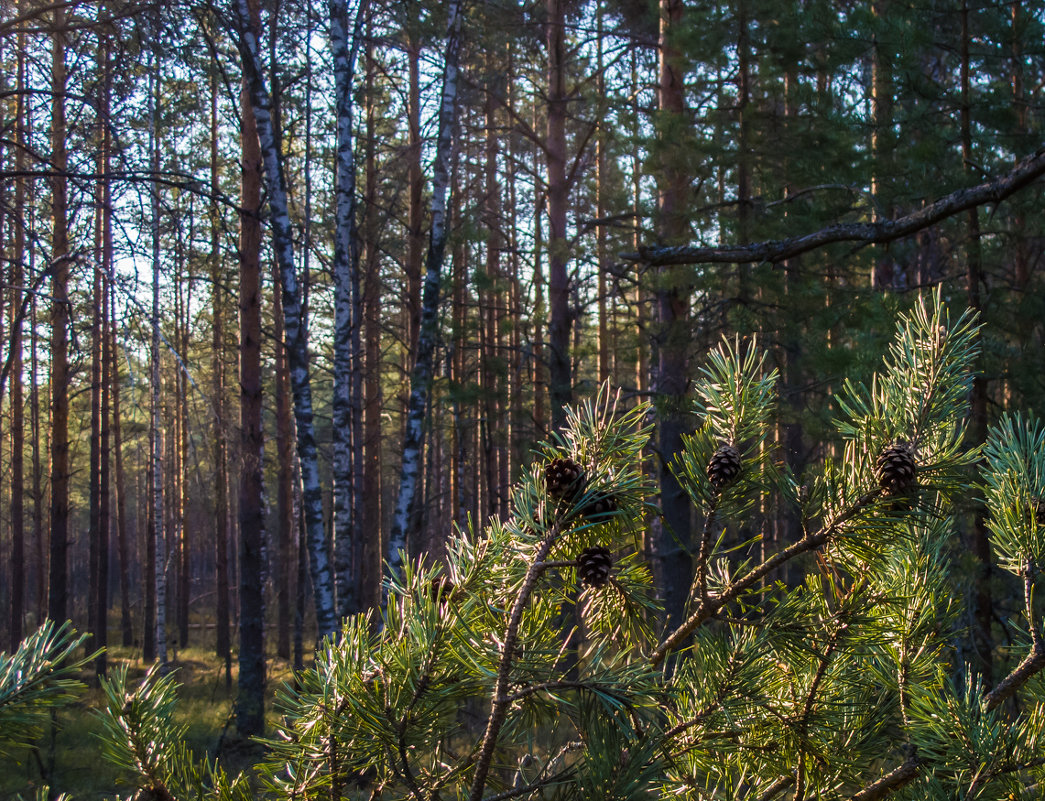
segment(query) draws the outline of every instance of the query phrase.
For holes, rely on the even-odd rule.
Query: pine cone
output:
[[[579,515],[586,518],[597,518],[612,514],[618,510],[618,504],[616,499],[613,495],[600,493],[594,496],[591,501],[579,510]]]
[[[581,552],[576,561],[578,575],[582,583],[589,587],[598,588],[603,586],[608,582],[613,564],[613,560],[609,550],[601,546],[594,546]]]
[[[583,471],[580,465],[571,459],[565,458],[555,458],[545,467],[545,483],[549,497],[555,500],[562,500],[572,496],[580,487],[583,481]]]
[[[916,465],[914,456],[908,444],[904,442],[895,442],[884,449],[878,458],[876,466],[876,473],[880,486],[887,495],[897,495],[905,492],[914,486],[916,482]]]
[[[730,444],[721,444],[711,458],[706,469],[706,474],[712,485],[716,490],[722,490],[734,481],[741,471],[742,467],[742,461],[740,452],[736,447]]]
[[[1045,499],[1039,498],[1032,503],[1032,510],[1035,521],[1039,527],[1045,527]]]

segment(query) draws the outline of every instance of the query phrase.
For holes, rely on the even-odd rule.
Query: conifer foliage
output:
[[[809,475],[791,476],[773,447],[775,380],[756,342],[726,341],[713,353],[694,392],[701,422],[673,467],[704,523],[700,541],[690,544],[697,568],[684,619],[663,633],[659,601],[643,556],[643,536],[657,510],[651,485],[643,470],[649,407],[625,407],[607,391],[573,410],[559,440],[544,445],[514,492],[509,516],[454,535],[444,563],[411,562],[393,582],[381,626],[371,615],[351,616],[277,699],[280,720],[252,792],[274,798],[491,799],[1000,799],[1037,797],[1045,777],[1042,631],[1034,596],[1045,554],[1045,530],[1038,511],[1045,494],[1045,427],[1020,415],[1001,419],[982,453],[965,445],[964,423],[978,325],[969,313],[951,320],[938,295],[906,315],[881,369],[869,384],[846,383],[837,397],[837,456]],[[170,720],[174,684],[153,672],[134,690],[120,672],[107,684],[108,751],[152,798],[237,797],[245,786],[187,755]],[[1018,613],[1027,636],[1011,647],[1009,675],[988,687],[963,658],[963,590],[951,577],[957,502],[974,491],[986,494],[993,547],[1024,596]],[[773,550],[757,547],[759,522],[770,504],[786,504],[801,518],[801,538]],[[596,516],[585,511],[607,496],[614,504]],[[138,742],[158,745],[154,756],[138,754]]]

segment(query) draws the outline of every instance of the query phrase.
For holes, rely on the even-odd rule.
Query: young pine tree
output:
[[[868,386],[846,383],[837,400],[838,457],[802,478],[788,474],[772,444],[775,377],[755,343],[726,342],[710,355],[693,397],[701,423],[673,467],[702,520],[699,541],[688,544],[696,568],[683,619],[662,633],[659,602],[642,553],[642,537],[657,507],[642,469],[649,408],[622,410],[608,392],[572,411],[561,439],[544,446],[513,492],[511,515],[480,530],[461,531],[452,539],[444,565],[412,564],[391,587],[385,618],[352,617],[317,651],[315,663],[278,694],[279,723],[254,783],[255,798],[508,799],[580,799],[1002,799],[1039,797],[1045,766],[1042,755],[1045,648],[1034,598],[1045,548],[1045,426],[1020,416],[1002,418],[981,454],[962,443],[977,327],[968,313],[952,321],[938,296],[905,316],[881,369]],[[108,688],[109,749],[143,791],[165,798],[234,797],[245,787],[185,752],[169,719],[174,684],[153,674],[135,691],[118,672]],[[998,565],[1017,579],[1025,597],[1011,624],[1024,632],[1001,657],[1011,660],[1011,673],[988,687],[964,660],[966,618],[955,544],[960,500],[979,491],[986,497]],[[771,553],[757,546],[762,518],[784,508],[801,517],[801,537]],[[160,743],[155,763],[135,756],[135,742]],[[562,620],[580,623],[564,633]]]

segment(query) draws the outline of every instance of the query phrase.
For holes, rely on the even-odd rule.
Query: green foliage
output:
[[[992,687],[963,663],[959,634],[967,612],[951,576],[956,500],[974,490],[978,451],[962,445],[970,364],[976,353],[976,323],[969,314],[951,321],[938,295],[904,317],[883,368],[866,384],[847,382],[838,405],[841,459],[829,462],[800,490],[774,452],[775,376],[755,343],[725,342],[710,356],[693,401],[701,422],[674,468],[706,521],[686,619],[670,632],[660,632],[659,606],[640,540],[654,510],[643,468],[650,407],[623,408],[607,390],[571,411],[564,435],[540,447],[537,461],[516,485],[509,516],[457,532],[442,562],[415,561],[391,583],[384,615],[347,618],[337,636],[323,642],[312,665],[278,692],[280,718],[253,787],[190,755],[171,716],[176,684],[153,670],[136,689],[119,670],[105,683],[106,756],[124,768],[137,788],[160,798],[347,798],[365,793],[384,799],[688,799],[855,798],[1000,799],[1030,796],[1043,778],[1045,652],[1034,597],[1041,551],[1042,427],[1033,419],[1006,417],[990,435],[981,466],[994,545],[1005,567],[1023,579],[1025,640],[1011,648],[1016,667]],[[743,527],[767,502],[781,500],[802,516],[802,539],[763,550],[728,545],[723,531]],[[883,448],[902,439],[916,456],[916,485],[904,496],[889,495],[880,485],[876,458]],[[578,579],[577,554],[596,545],[613,553],[612,577],[603,587],[584,586]],[[706,465],[722,442],[738,447],[742,469],[729,484],[713,485]],[[572,460],[582,473],[573,492],[549,494],[543,467],[554,459]]]
[[[9,755],[16,749],[30,745],[40,736],[43,726],[53,709],[71,703],[85,687],[78,677],[80,671],[96,657],[97,653],[78,657],[73,655],[87,639],[86,635],[77,635],[68,622],[59,625],[47,620],[39,629],[24,640],[13,654],[0,653],[0,754]]]

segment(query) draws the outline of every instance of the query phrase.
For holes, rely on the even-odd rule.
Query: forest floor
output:
[[[135,788],[121,781],[122,772],[104,758],[101,721],[95,712],[104,704],[104,696],[92,671],[81,676],[88,688],[75,703],[56,712],[57,726],[44,734],[35,748],[11,754],[0,753],[0,801],[35,798],[37,787],[48,783],[53,792],[66,792],[76,801],[89,801],[133,794]],[[235,654],[232,661],[231,686],[227,687],[224,664],[216,657],[213,647],[198,646],[169,652],[169,664],[179,685],[176,723],[186,726],[186,741],[197,755],[214,757],[220,751],[222,764],[234,774],[250,765],[259,754],[258,749],[237,741],[232,716],[236,693],[237,667]],[[148,668],[141,658],[140,649],[109,647],[109,666],[127,665],[129,677],[142,677]],[[289,663],[270,655],[267,664],[267,713],[273,716],[271,700],[275,692],[292,674]]]

